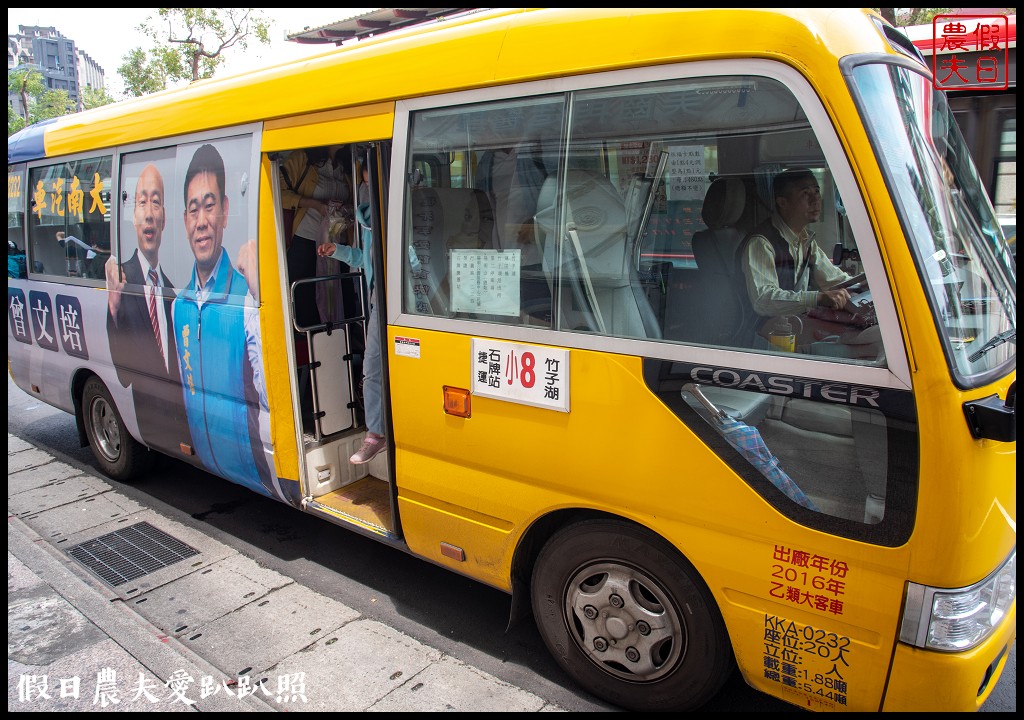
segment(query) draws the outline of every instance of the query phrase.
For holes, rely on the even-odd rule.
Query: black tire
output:
[[[91,449],[102,471],[114,480],[125,482],[133,480],[150,467],[152,460],[152,453],[130,435],[117,408],[104,384],[94,376],[86,382],[82,392],[81,410],[84,425]]]
[[[632,711],[689,711],[707,703],[721,688],[733,668],[732,651],[725,625],[710,591],[691,564],[665,542],[639,526],[612,520],[587,520],[567,527],[555,534],[538,555],[531,582],[532,607],[540,633],[556,660],[576,681],[594,695]]]

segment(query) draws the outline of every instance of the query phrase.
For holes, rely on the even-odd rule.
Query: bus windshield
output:
[[[988,373],[1016,360],[1016,280],[1015,261],[943,92],[934,88],[930,79],[903,66],[887,64],[864,64],[853,70],[853,82],[863,102],[864,118],[894,195],[907,237],[912,247],[952,369],[959,384],[965,387],[981,385]]]

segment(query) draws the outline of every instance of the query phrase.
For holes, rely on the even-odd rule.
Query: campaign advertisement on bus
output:
[[[186,459],[263,494],[282,497],[274,469],[262,355],[255,234],[250,213],[252,136],[243,135],[211,141],[179,144],[122,155],[119,191],[110,193],[110,156],[30,168],[27,185],[34,194],[33,210],[26,218],[33,272],[66,279],[64,286],[48,282],[9,284],[9,323],[14,345],[37,345],[50,353],[11,353],[12,373],[26,372],[44,388],[49,376],[61,376],[82,361],[91,359],[111,393],[130,395],[128,402],[115,401],[127,426],[146,445]],[[98,243],[112,215],[110,202],[121,202],[116,221],[119,254]],[[102,281],[105,294],[80,284],[82,280]]]

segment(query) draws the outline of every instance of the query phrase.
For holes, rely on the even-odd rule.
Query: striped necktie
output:
[[[151,288],[149,296],[149,310],[150,318],[158,350],[166,364],[158,317],[157,298],[158,290],[158,276],[154,269],[150,269],[148,273]]]

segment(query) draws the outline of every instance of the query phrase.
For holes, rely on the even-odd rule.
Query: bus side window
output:
[[[873,525],[885,520],[890,459],[899,455],[890,453],[890,438],[899,438],[902,431],[914,432],[909,426],[877,410],[797,398],[785,398],[730,388],[702,386],[698,390],[684,389],[683,398],[736,452],[720,449],[719,453],[742,477],[764,479],[749,480],[756,491],[777,506],[792,508],[790,501],[820,513],[857,523]]]
[[[547,97],[422,111],[413,115],[409,164],[407,168],[406,225],[405,310],[416,314],[449,315],[508,324],[548,325],[551,317],[551,268],[544,265],[534,226],[542,184],[556,172],[564,99]],[[500,267],[502,280],[484,293],[493,298],[502,297],[480,312],[470,312],[466,301],[451,305],[450,265],[453,253],[464,257],[464,288],[470,286],[469,273],[482,282],[487,273]],[[435,148],[444,147],[447,151],[439,154]]]
[[[29,189],[28,246],[31,270],[35,273],[67,278],[88,278],[90,284],[102,285],[104,281],[103,265],[109,253],[111,172],[112,159],[108,156],[60,163],[32,168],[29,173]]]

